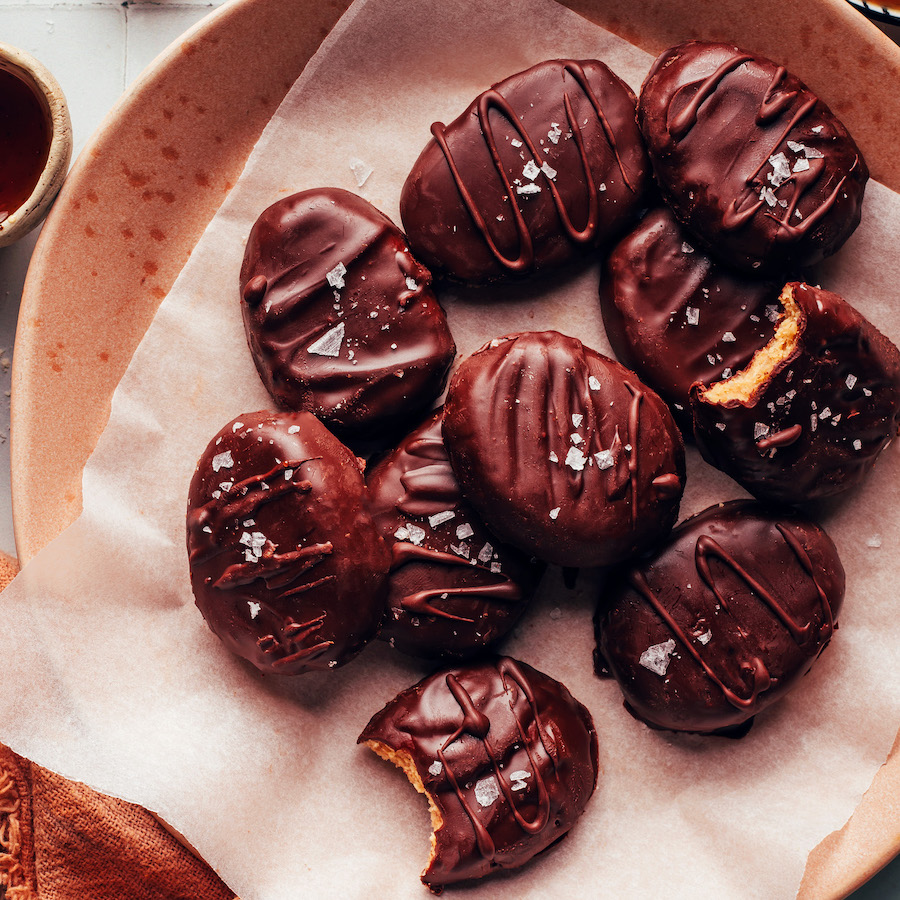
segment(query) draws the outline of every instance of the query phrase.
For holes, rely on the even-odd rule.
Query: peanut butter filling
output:
[[[436,853],[436,833],[443,825],[443,818],[433,799],[432,795],[428,793],[410,755],[406,752],[401,750],[396,751],[385,744],[375,740],[369,740],[364,743],[373,750],[377,755],[393,764],[404,771],[409,781],[419,793],[424,794],[428,799],[432,825],[431,844],[431,850],[426,869],[431,865]]]
[[[720,405],[737,403],[749,404],[766,383],[795,352],[804,326],[804,317],[794,298],[792,285],[785,285],[779,298],[783,308],[773,338],[755,353],[747,367],[729,378],[718,382],[700,392],[700,397],[707,402]]]

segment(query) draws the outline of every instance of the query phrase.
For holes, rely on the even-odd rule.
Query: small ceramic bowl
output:
[[[14,76],[32,92],[44,125],[43,131],[49,144],[46,160],[41,171],[35,173],[36,181],[30,193],[22,197],[16,208],[2,211],[9,214],[0,222],[0,248],[18,240],[40,223],[48,211],[66,176],[72,152],[72,128],[67,103],[59,84],[45,66],[25,52],[8,44],[0,43],[0,74],[9,84],[9,76]],[[9,140],[8,134],[0,139]]]

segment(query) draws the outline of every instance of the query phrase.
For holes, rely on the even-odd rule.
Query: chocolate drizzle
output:
[[[434,853],[421,880],[432,889],[520,866],[565,835],[584,810],[597,778],[597,742],[589,713],[562,685],[523,663],[506,657],[435,673],[399,695],[371,720],[359,738],[384,755],[383,747],[410,759],[443,823],[434,833]]]
[[[377,528],[391,548],[388,609],[381,637],[405,652],[415,655],[461,657],[474,654],[499,641],[521,617],[543,568],[498,539],[463,498],[447,457],[441,434],[440,411],[413,432],[368,474],[370,508]]]
[[[187,517],[188,556],[195,599],[210,628],[234,652],[248,659],[261,670],[295,675],[310,669],[332,668],[351,659],[373,635],[380,620],[389,555],[363,506],[364,486],[356,458],[309,413],[256,413],[242,415],[216,434],[200,460],[191,485]]]
[[[620,684],[630,711],[653,726],[678,730],[709,732],[739,726],[788,690],[808,669],[835,632],[835,614],[844,594],[843,570],[833,544],[821,529],[791,513],[776,513],[752,501],[734,501],[711,508],[680,525],[653,556],[618,574],[597,616],[598,652]],[[722,702],[709,695],[710,682],[716,687]]]
[[[710,680],[718,687],[729,703],[740,709],[747,709],[756,703],[760,692],[771,686],[771,678],[762,660],[756,655],[752,654],[740,661],[739,665],[742,671],[750,676],[752,684],[749,696],[741,697],[738,693],[739,688],[733,689],[726,684],[707,663],[669,613],[660,603],[656,596],[640,573],[631,573],[630,580],[632,587],[640,593],[669,628],[682,647],[697,663]]]
[[[430,272],[413,257],[399,228],[367,201],[344,190],[321,188],[288,196],[267,208],[255,222],[248,239],[241,272],[242,313],[249,346],[262,381],[276,402],[284,408],[310,410],[343,437],[365,447],[387,443],[398,427],[405,428],[441,393],[455,350],[444,313],[433,294]]]
[[[684,480],[683,449],[680,436],[663,402],[628,370],[571,338],[552,331],[511,335],[491,341],[463,362],[452,379],[444,412],[444,434],[451,463],[467,497],[499,536],[544,560],[566,566],[608,565],[643,549],[666,532],[675,518]]]
[[[530,772],[534,774],[534,784],[537,794],[536,810],[533,819],[527,819],[521,812],[503,770],[502,757],[489,741],[491,721],[475,707],[472,697],[453,674],[446,675],[447,687],[463,712],[463,719],[456,732],[449,736],[438,750],[438,757],[461,805],[469,818],[476,837],[479,852],[485,860],[493,861],[496,855],[496,846],[487,828],[468,800],[466,793],[461,787],[446,756],[447,749],[465,733],[481,741],[495,777],[513,818],[525,834],[536,835],[546,827],[549,821],[550,805],[547,783],[541,771],[542,767],[536,757],[537,749],[528,738],[528,726],[533,723],[544,752],[553,765],[553,759],[545,742],[544,731],[532,692],[522,670],[514,660],[505,658],[498,661],[497,669],[501,676],[504,688],[509,695],[509,679],[515,683],[529,704],[531,721],[524,724],[521,716],[516,712],[515,699],[511,698],[510,705],[517,730],[528,758]]]
[[[479,95],[465,113],[449,125],[437,122],[431,126],[432,138],[406,182],[401,199],[401,214],[415,252],[428,264],[462,280],[479,281],[559,265],[607,239],[636,211],[646,182],[646,165],[633,118],[633,94],[604,65],[596,61],[552,60],[507,79]]]
[[[638,118],[658,182],[675,215],[715,254],[740,269],[774,271],[787,265],[809,266],[836,251],[857,226],[868,172],[862,155],[845,128],[820,99],[783,67],[725,44],[690,42],[664,52],[655,63],[644,84],[638,106]]]
[[[765,125],[776,119],[790,106],[797,94],[797,90],[786,90],[782,87],[787,75],[787,70],[782,66],[778,66],[772,76],[770,83],[760,104],[756,117],[756,124]]]
[[[639,456],[638,452],[640,429],[640,420],[641,402],[644,395],[642,390],[634,385],[631,381],[625,380],[624,385],[632,396],[628,416],[628,429],[629,443],[626,449],[628,465],[628,476],[631,489],[631,498],[630,511],[632,527],[637,525],[639,479]],[[665,477],[669,477],[673,473],[668,473]]]
[[[669,120],[667,128],[670,136],[677,141],[682,140],[697,123],[697,117],[699,108],[711,95],[718,86],[724,76],[735,69],[740,64],[752,58],[748,55],[742,54],[725,60],[713,73],[702,80],[680,87],[675,93],[676,98],[682,91],[689,92],[696,87],[692,98],[680,112]],[[768,91],[764,103],[770,99]]]
[[[400,602],[403,609],[411,613],[424,613],[461,622],[474,623],[474,618],[457,616],[435,605],[436,600],[446,600],[470,595],[480,599],[489,598],[502,602],[518,602],[522,600],[523,590],[506,575],[494,584],[471,586],[446,586],[437,579],[439,586],[405,595]],[[392,572],[413,561],[472,569],[469,561],[456,555],[398,541],[392,548]]]

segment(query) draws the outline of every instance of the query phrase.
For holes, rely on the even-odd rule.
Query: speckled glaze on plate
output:
[[[122,97],[79,157],[44,227],[33,257],[21,304],[14,361],[11,406],[13,511],[18,554],[23,564],[76,518],[81,509],[81,471],[107,421],[112,393],[153,316],[204,229],[234,182],[270,115],[348,4],[347,0],[232,0],[171,45]],[[900,50],[842,0],[815,0],[789,5],[777,0],[677,0],[640,4],[624,0],[564,0],[571,9],[654,54],[685,39],[727,40],[778,60],[816,88],[848,126],[866,156],[874,178],[900,191],[900,99],[891,88],[900,77]],[[847,826],[825,839],[810,855],[799,899],[842,897],[866,881],[900,850],[900,811],[893,799],[900,794],[900,741]],[[850,59],[859,68],[859,80],[839,76]]]

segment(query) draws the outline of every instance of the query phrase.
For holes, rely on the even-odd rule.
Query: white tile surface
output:
[[[74,150],[76,154],[124,89],[125,53],[125,10],[121,7],[106,6],[56,7],[2,3],[0,7],[0,34],[5,42],[19,47],[39,59],[55,76],[67,98],[73,123]]]

